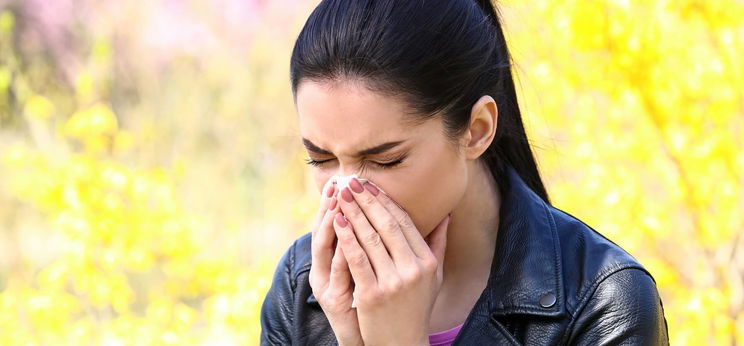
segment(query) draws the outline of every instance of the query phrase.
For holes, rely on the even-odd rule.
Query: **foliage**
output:
[[[318,197],[302,161],[287,77],[288,58],[295,36],[314,4],[290,8],[288,4],[230,0],[167,2],[75,1],[23,0],[0,3],[0,345],[254,344],[258,339],[260,306],[278,258],[294,238],[307,231]],[[707,1],[693,0],[509,1],[501,3],[507,37],[515,60],[523,115],[554,205],[577,216],[633,254],[653,273],[662,297],[673,345],[744,343],[744,238],[744,64],[744,3],[735,0]]]
[[[598,2],[564,1],[510,2],[514,10],[508,13],[510,38],[526,98],[522,99],[534,143],[545,150],[538,150],[554,204],[574,214],[636,256],[653,274],[663,298],[672,345],[732,344],[744,342],[744,290],[742,286],[744,263],[741,235],[744,231],[744,70],[740,58],[744,53],[744,4],[740,1],[641,1],[619,0]]]

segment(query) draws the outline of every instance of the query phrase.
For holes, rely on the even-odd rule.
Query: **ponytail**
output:
[[[501,76],[496,79],[501,82],[500,88],[503,92],[500,103],[497,99],[499,114],[506,114],[510,116],[499,116],[497,123],[497,132],[491,145],[482,156],[497,182],[506,183],[506,165],[513,167],[528,187],[547,203],[550,203],[547,191],[543,183],[523,125],[521,114],[518,104],[511,68],[512,62],[500,22],[500,17],[493,4],[490,0],[475,0],[488,18],[495,29],[496,41],[500,43],[496,45],[496,55],[499,64],[505,67],[498,70]]]

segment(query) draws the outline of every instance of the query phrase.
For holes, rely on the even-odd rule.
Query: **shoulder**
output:
[[[298,272],[309,270],[311,263],[311,254],[312,232],[307,232],[299,237],[295,240],[293,245],[295,249],[295,258],[294,269]]]
[[[653,283],[653,277],[639,261],[628,252],[613,241],[604,236],[593,228],[574,216],[562,210],[552,206],[547,206],[554,221],[560,247],[561,259],[564,276],[568,281],[564,283],[569,286],[573,284],[581,291],[581,287],[585,290],[596,284],[616,272],[627,269],[635,269],[639,275],[648,276]]]
[[[285,268],[293,283],[297,276],[303,272],[309,271],[311,264],[311,251],[312,233],[308,232],[296,238],[286,251],[280,260],[279,266]]]
[[[294,295],[300,290],[304,289],[307,284],[306,280],[302,280],[300,277],[302,273],[309,271],[311,253],[310,249],[311,239],[311,233],[306,233],[295,240],[285,251],[279,260],[274,271],[272,283],[266,298],[266,300],[289,301],[295,299]]]
[[[298,302],[304,301],[311,292],[307,280],[307,275],[301,275],[309,270],[311,234],[307,233],[296,239],[286,250],[276,266],[271,286],[267,292],[261,307],[260,319],[262,328],[260,345],[280,345],[295,344],[297,335],[309,335],[312,333],[303,328],[307,325],[318,327],[317,323],[307,322],[318,315],[303,308]],[[316,329],[326,331],[326,329],[317,328]]]
[[[640,262],[624,249],[574,216],[549,205],[550,212],[554,220],[560,244],[562,261],[563,283],[566,290],[566,308],[573,321],[568,337],[572,342],[585,343],[603,343],[618,340],[630,341],[634,339],[644,344],[664,344],[668,342],[666,323],[663,312],[663,306],[653,276]]]

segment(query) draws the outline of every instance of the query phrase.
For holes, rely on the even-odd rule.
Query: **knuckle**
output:
[[[325,294],[321,297],[315,296],[324,311],[331,312],[331,313],[336,312],[342,312],[346,308],[341,305],[335,295]]]
[[[399,212],[401,213],[406,211],[396,202],[391,198],[389,196],[385,196],[384,201],[385,205],[395,212]]]
[[[383,225],[384,229],[384,230],[389,231],[391,232],[396,230],[399,228],[399,224],[396,219],[392,218],[386,218]]]
[[[377,290],[371,290],[365,293],[357,294],[360,300],[367,303],[375,303],[382,300],[384,297],[381,291]]]
[[[331,265],[331,270],[335,272],[342,272],[346,270],[346,267],[344,263],[336,257],[333,258]]]
[[[377,197],[381,204],[386,205],[386,206],[391,204],[391,198],[385,193],[381,191],[381,192]]]
[[[405,281],[410,283],[415,282],[417,282],[421,280],[423,276],[423,272],[417,268],[413,268],[402,273],[403,279]]]
[[[404,285],[402,280],[396,277],[397,278],[392,278],[390,279],[384,284],[383,291],[388,294],[398,292],[402,289]]]
[[[412,221],[409,217],[404,216],[400,218],[399,223],[401,226],[402,227],[407,229],[414,228],[415,228],[415,226]]]
[[[357,266],[362,266],[367,264],[368,263],[368,259],[366,255],[365,254],[360,252],[360,253],[353,254],[350,258],[347,259],[350,264]]]
[[[363,240],[364,244],[371,247],[375,247],[380,245],[381,243],[381,239],[380,235],[376,232],[374,230],[363,236]]]
[[[424,257],[421,262],[422,269],[427,273],[431,273],[436,272],[438,265],[438,263],[436,259],[433,255],[429,255]]]

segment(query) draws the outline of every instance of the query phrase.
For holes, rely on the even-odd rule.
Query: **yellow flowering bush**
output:
[[[744,260],[740,242],[744,227],[744,69],[744,4],[740,1],[653,1],[611,0],[598,2],[566,1],[508,2],[506,31],[515,56],[526,121],[555,205],[571,212],[635,255],[652,273],[662,294],[672,345],[723,345],[744,343]]]
[[[141,3],[80,1],[78,5],[99,16],[79,18],[45,8],[34,21],[23,15],[54,1],[21,1],[0,10],[0,345],[192,345],[235,345],[258,344],[259,310],[277,261],[292,239],[306,232],[317,205],[317,192],[304,165],[286,73],[293,40],[315,3],[308,2],[292,10],[280,1],[263,9],[251,4],[237,12],[253,17],[219,17],[212,9],[222,2],[193,1],[174,12],[157,1]],[[505,32],[513,55],[523,116],[554,204],[588,223],[637,257],[652,273],[662,294],[672,345],[729,344],[744,343],[744,173],[744,2],[691,0],[507,1],[501,3]],[[65,44],[54,41],[70,31]],[[286,19],[294,18],[288,31]]]
[[[86,344],[125,345],[253,344],[259,337],[258,310],[270,282],[273,264],[257,261],[250,267],[241,266],[239,258],[232,251],[210,252],[203,244],[210,241],[203,217],[185,210],[177,192],[178,184],[183,184],[184,165],[141,167],[127,162],[127,153],[148,140],[148,132],[136,135],[121,128],[119,118],[107,101],[96,101],[88,82],[80,83],[69,97],[78,97],[80,106],[68,115],[61,114],[53,101],[33,90],[35,86],[17,61],[7,59],[0,69],[2,99],[18,103],[20,107],[3,104],[3,120],[10,129],[15,121],[27,126],[29,139],[5,130],[1,148],[0,215],[11,232],[3,233],[2,248],[17,255],[4,258],[16,262],[0,271],[0,345],[82,345]],[[0,17],[1,34],[8,39],[14,17],[6,10]],[[10,59],[19,53],[6,44],[3,53]]]
[[[49,262],[24,276],[9,276],[0,297],[0,342],[4,345],[25,344],[29,341],[59,345],[63,344],[78,345],[92,342],[108,344],[190,344],[200,340],[228,340],[240,344],[251,343],[258,338],[256,313],[268,284],[267,273],[239,267],[231,257],[203,257],[197,228],[202,223],[181,208],[174,189],[179,174],[162,168],[136,169],[99,155],[118,134],[115,115],[106,105],[100,104],[72,115],[62,126],[64,135],[86,144],[80,153],[49,153],[18,144],[6,148],[2,159],[10,193],[41,211],[50,222],[47,232],[58,244],[58,251]]]

